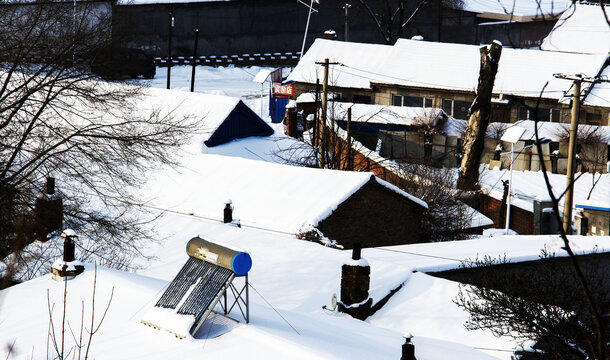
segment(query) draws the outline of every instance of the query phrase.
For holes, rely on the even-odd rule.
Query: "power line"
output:
[[[290,322],[281,315],[278,310],[266,300],[258,290],[256,290],[251,283],[248,283],[248,287],[249,286],[266,302],[284,321],[299,335],[301,335],[296,329],[296,328],[291,325]]]

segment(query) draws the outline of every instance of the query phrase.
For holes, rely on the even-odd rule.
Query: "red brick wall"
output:
[[[364,247],[373,247],[416,243],[422,241],[421,221],[424,208],[389,189],[381,185],[376,180],[372,179],[368,183],[337,207],[335,211],[318,225],[318,229],[327,237],[337,241],[347,249],[352,248],[354,243],[359,243]]]
[[[499,228],[505,228],[505,217],[500,218],[501,200],[499,200],[487,195],[481,195],[479,198],[478,204],[468,204],[494,221],[494,227]],[[529,235],[533,234],[533,213],[511,205],[510,223],[509,227],[522,235]]]

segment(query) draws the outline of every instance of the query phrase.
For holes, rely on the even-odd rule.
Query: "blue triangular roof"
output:
[[[253,111],[240,100],[234,108],[225,119],[204,143],[208,147],[212,147],[226,143],[236,139],[244,138],[254,136],[269,136],[274,133],[273,129],[266,123]]]

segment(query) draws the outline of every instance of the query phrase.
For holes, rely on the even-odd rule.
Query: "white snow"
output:
[[[573,3],[563,14],[541,45],[542,50],[579,53],[600,54],[607,54],[610,50],[610,27],[607,23],[603,12],[604,10],[610,19],[610,7],[606,6],[603,10],[598,3],[594,4]]]
[[[477,85],[479,69],[479,46],[400,39],[393,45],[378,45],[373,49],[371,44],[339,42],[317,38],[287,79],[299,82],[315,83],[317,74],[321,74],[321,66],[314,63],[325,58],[340,62],[342,65],[333,66],[330,72],[331,84],[337,87],[370,89],[374,83],[422,88],[455,90],[473,92]],[[571,84],[561,79],[556,79],[552,74],[559,73],[571,74],[580,73],[590,76],[596,75],[605,61],[606,55],[602,54],[592,55],[503,48],[494,87],[494,94],[501,94],[537,98],[544,86],[548,82],[543,97],[563,101],[563,93],[568,90]],[[363,52],[367,52],[371,56],[363,56]]]
[[[296,239],[278,229],[293,231],[300,225],[296,218],[314,218],[331,210],[332,206],[370,179],[371,174],[297,168],[259,161],[273,159],[272,149],[296,142],[280,135],[282,126],[277,126],[273,140],[244,139],[201,152],[201,146],[189,146],[181,160],[185,167],[154,173],[147,193],[152,203],[189,214],[163,213],[153,226],[162,242],[151,243],[133,263],[145,267],[139,275],[98,267],[96,284],[95,317],[97,324],[111,298],[108,312],[92,342],[89,357],[98,359],[239,358],[264,359],[398,359],[405,331],[412,332],[418,360],[456,359],[508,359],[511,353],[477,349],[513,349],[514,344],[485,332],[467,332],[462,328],[466,314],[452,304],[458,284],[412,271],[439,271],[458,267],[463,261],[487,255],[493,257],[506,255],[511,262],[537,259],[543,247],[563,257],[562,242],[555,236],[502,236],[453,242],[419,244],[361,250],[371,268],[371,296],[376,302],[398,287],[404,285],[377,314],[365,322],[322,309],[339,290],[341,265],[349,261],[351,253]],[[234,328],[220,337],[180,339],[140,323],[188,258],[185,249],[186,242],[195,235],[213,239],[224,246],[245,249],[253,259],[253,267],[249,274],[251,322]],[[71,330],[78,333],[82,318],[87,325],[91,319],[94,270],[92,265],[85,264],[85,272],[66,283],[53,281],[49,273],[0,292],[0,358],[24,359],[53,357],[53,347],[47,345],[49,330],[49,301],[56,333],[60,332],[65,284],[67,288],[66,318]],[[183,102],[189,105],[179,109],[181,114],[207,114],[210,119],[221,117],[224,107],[214,108],[214,102],[232,104],[235,99],[150,89],[150,97],[143,105],[159,104],[167,108]],[[220,221],[226,198],[232,198],[236,217],[253,220],[271,230],[231,226],[216,220],[203,219],[201,214],[210,213]],[[610,237],[574,237],[569,238],[577,253],[610,250]],[[59,253],[63,239],[56,237],[46,242],[31,245]],[[71,332],[66,330],[66,351],[75,351]],[[209,85],[224,88],[222,69],[208,71],[219,76],[218,83]],[[306,198],[304,189],[322,189]],[[400,193],[404,192],[378,179],[382,185]],[[14,345],[10,356],[6,345]],[[169,323],[178,320],[171,313]],[[312,205],[315,199],[325,206]],[[234,91],[248,93],[243,87]],[[158,75],[152,84],[161,82]],[[260,160],[239,159],[243,156]],[[201,137],[193,142],[200,145]]]
[[[370,173],[328,170],[291,166],[217,155],[199,154],[183,158],[183,163],[189,167],[178,171],[169,169],[152,178],[146,193],[155,194],[149,203],[157,208],[221,220],[225,199],[231,198],[234,206],[233,216],[241,221],[242,225],[255,226],[295,234],[308,225],[316,226],[320,221],[328,217],[340,204],[357,191],[374,176]],[[411,196],[394,186],[382,180],[376,179],[380,184],[426,207],[424,202]]]
[[[548,198],[548,193],[542,172],[526,171],[513,171],[513,176],[511,188],[514,195],[511,201],[511,204],[528,211],[533,211],[533,199],[544,200]],[[593,189],[590,198],[604,204],[609,204],[610,180],[608,174],[577,173],[575,177],[573,205],[577,205],[584,202],[588,197],[594,181],[593,176],[595,176],[595,180],[599,180]],[[502,199],[503,191],[503,187],[502,180],[509,179],[510,172],[506,170],[495,170],[485,169],[481,174],[479,182],[484,190],[491,196],[497,199]],[[554,193],[556,197],[562,194],[566,186],[566,175],[548,173],[549,179]],[[564,202],[562,198],[559,204],[559,210],[563,211]]]
[[[415,125],[429,119],[433,119],[435,123],[439,121],[444,117],[448,117],[442,109],[430,108],[394,106],[374,104],[365,104],[342,102],[332,102],[329,106],[329,116],[336,121],[347,121],[347,112],[348,108],[352,108],[352,121],[356,122],[376,124],[395,125]]]
[[[367,259],[362,258],[355,260],[351,258],[350,258],[344,262],[344,265],[359,267],[368,267],[369,265],[368,261],[365,260]]]
[[[464,0],[463,4],[460,8],[467,11],[483,14],[491,14],[512,15],[512,17],[538,16],[541,20],[545,16],[557,15],[562,13],[569,5],[571,1],[565,0],[498,0],[494,1],[478,0]]]

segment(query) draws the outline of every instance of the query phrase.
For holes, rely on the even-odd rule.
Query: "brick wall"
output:
[[[361,243],[363,247],[373,247],[406,244],[421,242],[422,238],[421,220],[424,209],[419,205],[381,185],[376,180],[372,179],[345,201],[327,218],[318,225],[318,229],[327,237],[337,241],[348,249],[352,248],[354,243]]]

